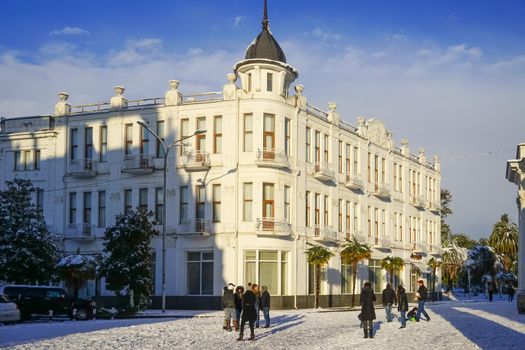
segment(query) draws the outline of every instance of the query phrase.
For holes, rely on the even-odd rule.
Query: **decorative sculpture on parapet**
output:
[[[227,75],[228,83],[223,86],[223,99],[226,100],[234,100],[236,97],[237,89],[237,85],[236,87],[235,82],[237,78],[236,74],[232,73],[228,73]]]
[[[358,134],[362,137],[366,137],[367,132],[366,131],[366,119],[363,117],[359,117],[357,118],[358,128]]]
[[[111,97],[110,102],[110,109],[113,110],[119,110],[126,109],[128,105],[128,103],[127,99],[122,96],[125,90],[125,87],[119,85],[114,87],[115,96]]]
[[[440,163],[440,157],[436,155],[434,156],[433,157],[434,165],[434,169],[438,172],[442,171],[441,170]]]
[[[328,121],[333,124],[337,126],[339,126],[340,120],[340,116],[338,112],[336,111],[337,105],[337,103],[333,102],[329,102],[328,105],[329,110],[328,115]]]
[[[403,138],[401,141],[401,152],[403,156],[409,157],[410,153],[410,151],[408,145],[408,140],[407,138]]]
[[[182,95],[178,90],[180,83],[178,80],[169,80],[170,90],[167,91],[165,95],[165,105],[168,106],[172,106],[179,105],[182,101]]]
[[[294,89],[296,92],[296,97],[295,95],[296,103],[296,107],[300,108],[298,109],[306,110],[307,102],[307,101],[306,97],[302,95],[302,94],[304,90],[304,85],[300,84],[299,84],[295,86]]]
[[[387,140],[388,150],[391,151],[394,149],[394,142],[393,137],[392,139],[393,133],[390,131],[386,131]]]
[[[54,111],[54,116],[57,117],[70,115],[71,111],[71,105],[67,102],[69,95],[68,93],[64,92],[60,92],[58,93],[59,101],[56,103]]]
[[[425,148],[420,148],[419,150],[419,154],[418,159],[419,163],[425,165],[427,161],[427,158],[425,152]]]

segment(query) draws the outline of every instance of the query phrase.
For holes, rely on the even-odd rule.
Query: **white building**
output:
[[[207,133],[186,140],[184,146],[173,149],[168,158],[167,205],[167,242],[166,287],[168,307],[216,307],[224,285],[231,282],[242,286],[250,282],[268,285],[274,308],[308,307],[313,303],[313,272],[306,260],[307,242],[325,245],[336,253],[324,271],[321,305],[349,305],[351,289],[351,267],[341,261],[338,246],[352,235],[373,246],[373,258],[359,266],[357,293],[364,281],[371,280],[377,292],[383,290],[388,274],[380,268],[380,259],[390,255],[402,256],[407,267],[395,278],[413,291],[417,276],[430,277],[426,261],[440,254],[440,167],[437,157],[430,162],[422,148],[417,155],[411,154],[405,138],[397,148],[391,134],[379,120],[359,117],[355,127],[341,120],[336,103],[328,103],[328,113],[308,104],[303,85],[294,85],[295,95],[289,91],[298,76],[297,70],[286,62],[285,55],[269,31],[266,15],[261,33],[247,50],[245,59],[236,64],[221,92],[189,96],[179,93],[179,81],[170,81],[171,88],[164,98],[130,101],[123,97],[124,87],[115,87],[115,94],[108,103],[70,107],[67,93],[60,93],[54,115],[2,119],[0,136],[0,183],[18,177],[30,178],[39,189],[36,200],[52,232],[62,235],[64,251],[98,255],[102,249],[102,236],[106,226],[113,224],[115,215],[140,205],[155,211],[158,220],[162,220],[162,152],[154,137],[136,122],[144,121],[168,143],[192,134],[196,129],[206,129]],[[154,238],[151,248],[156,252],[155,295],[161,295],[161,238]],[[83,293],[108,296],[104,281],[91,281]]]

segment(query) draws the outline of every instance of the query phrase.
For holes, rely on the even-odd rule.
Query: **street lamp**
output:
[[[163,202],[162,225],[162,285],[161,289],[162,293],[162,311],[164,314],[166,307],[166,217],[167,219],[166,211],[167,185],[166,187],[167,173],[167,158],[169,153],[172,148],[181,142],[194,136],[201,134],[206,133],[206,130],[196,130],[193,134],[174,141],[167,147],[159,135],[151,129],[150,129],[148,125],[142,121],[138,121],[136,122],[154,136],[162,147],[164,160],[163,173]]]

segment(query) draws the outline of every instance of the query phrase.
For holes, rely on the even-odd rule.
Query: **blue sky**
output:
[[[525,141],[525,1],[326,1],[268,0],[271,30],[285,51],[289,63],[300,71],[299,79],[310,102],[324,109],[329,101],[337,101],[343,119],[353,124],[358,116],[379,118],[393,131],[395,141],[407,136],[413,153],[424,146],[429,156],[436,154],[442,156],[443,186],[452,190],[454,214],[449,220],[455,232],[465,232],[475,237],[487,236],[493,223],[506,211],[516,221],[515,187],[504,179],[505,161],[514,157],[516,144]],[[197,1],[20,1],[3,1],[0,11],[0,116],[17,116],[50,113],[56,100],[56,92],[64,90],[69,92],[72,105],[108,100],[115,84],[126,85],[128,99],[163,96],[169,79],[180,79],[182,91],[188,93],[220,90],[234,63],[243,58],[245,49],[259,32],[263,0]]]

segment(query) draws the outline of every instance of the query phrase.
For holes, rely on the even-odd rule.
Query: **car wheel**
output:
[[[78,308],[76,314],[76,319],[79,320],[87,320],[89,315],[88,310],[83,308]]]

